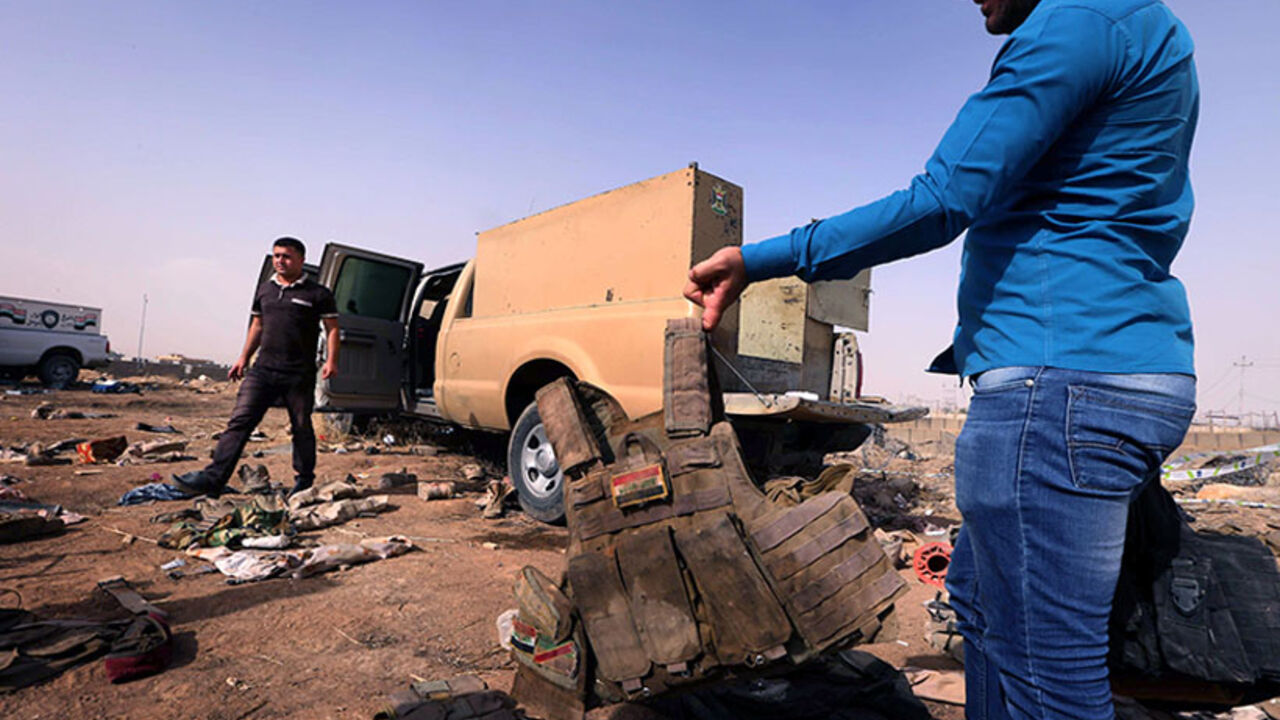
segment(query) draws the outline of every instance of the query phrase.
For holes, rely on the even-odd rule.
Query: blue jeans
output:
[[[964,520],[945,579],[965,642],[966,712],[967,720],[1000,720],[1016,718],[1062,718],[1108,720],[1114,717],[1107,667],[1108,620],[1121,564],[1129,503],[1144,484],[1158,477],[1160,463],[1180,444],[1194,414],[1195,378],[1177,374],[1107,374],[1035,367],[1007,367],[976,375],[968,416],[956,446],[956,502]]]

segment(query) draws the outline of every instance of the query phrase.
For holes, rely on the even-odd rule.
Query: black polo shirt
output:
[[[283,285],[274,274],[270,280],[261,284],[255,294],[251,313],[261,318],[262,332],[259,349],[255,366],[285,372],[314,373],[316,369],[316,354],[321,318],[336,318],[338,314],[332,292],[327,288],[303,276],[291,284]]]

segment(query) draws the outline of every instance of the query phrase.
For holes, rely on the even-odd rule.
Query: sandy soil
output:
[[[154,515],[190,505],[180,502],[117,508],[116,501],[127,490],[161,475],[202,467],[234,401],[234,386],[212,382],[204,393],[167,381],[141,395],[97,395],[80,389],[40,395],[0,395],[0,446],[125,434],[131,442],[168,437],[135,430],[137,422],[175,425],[198,460],[166,465],[94,466],[98,474],[76,475],[82,464],[39,467],[3,463],[0,472],[23,479],[15,486],[33,500],[60,505],[89,517],[60,536],[0,545],[0,587],[18,590],[25,607],[43,617],[115,618],[124,614],[113,601],[93,589],[98,578],[123,574],[146,597],[170,614],[177,640],[174,665],[160,675],[117,686],[108,684],[100,660],[77,667],[46,683],[0,698],[0,718],[49,718],[368,718],[386,695],[414,680],[475,672],[499,690],[509,688],[514,666],[497,644],[495,618],[511,605],[511,581],[518,568],[530,563],[557,577],[564,564],[565,529],[543,525],[513,510],[500,520],[482,520],[476,505],[480,485],[456,499],[425,502],[412,495],[393,496],[394,511],[304,535],[319,542],[349,542],[362,536],[407,535],[418,548],[407,555],[301,580],[281,579],[231,586],[217,573],[171,580],[159,566],[182,555],[153,543],[166,526],[150,522]],[[950,499],[949,459],[909,460],[873,447],[855,459],[877,471],[860,479],[857,494],[873,521],[890,530],[909,528],[928,541],[959,520]],[[424,480],[462,480],[461,466],[476,462],[492,477],[502,475],[502,438],[400,425],[390,431],[437,448],[433,457],[390,446],[377,453],[320,454],[319,482],[365,473],[371,485],[381,473],[406,468]],[[865,647],[895,666],[959,667],[924,643],[925,603],[935,592],[904,569],[912,591],[898,604],[902,640]],[[271,410],[261,427],[269,438],[248,448],[270,452],[260,459],[278,483],[292,481],[289,454],[268,451],[288,441],[284,410]],[[29,414],[42,401],[67,409],[117,414],[111,419],[35,420]],[[962,717],[959,707],[929,702],[933,716],[945,720]],[[619,716],[615,708],[593,712],[593,717]],[[1250,524],[1256,512],[1231,521]]]

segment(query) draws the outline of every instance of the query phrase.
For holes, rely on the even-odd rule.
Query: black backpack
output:
[[[1251,702],[1280,694],[1280,575],[1275,558],[1264,544],[1253,538],[1193,531],[1171,495],[1159,482],[1150,482],[1131,506],[1124,554],[1110,622],[1110,666],[1114,677],[1153,685],[1199,686],[1215,690],[1201,695],[1225,705]]]

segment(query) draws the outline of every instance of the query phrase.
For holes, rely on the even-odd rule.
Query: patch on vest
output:
[[[518,620],[513,621],[510,639],[511,644],[516,648],[526,653],[534,653],[538,634],[536,629]]]
[[[578,664],[578,653],[576,644],[572,639],[557,645],[552,645],[548,643],[538,642],[533,657],[534,663],[569,677],[576,676]]]
[[[634,507],[670,497],[670,484],[660,462],[636,470],[613,476],[610,481],[610,490],[614,504],[619,508]]]

